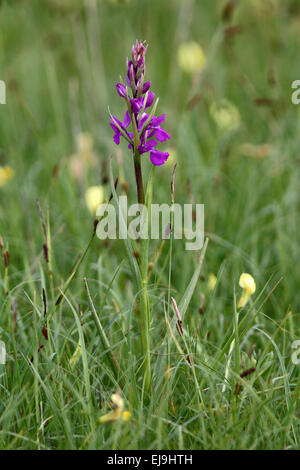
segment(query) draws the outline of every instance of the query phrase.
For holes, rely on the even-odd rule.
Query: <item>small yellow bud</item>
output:
[[[212,117],[215,121],[218,127],[223,131],[229,130],[234,128],[238,126],[240,122],[240,114],[237,108],[231,103],[227,99],[223,99],[218,103],[212,103],[210,107],[210,113]]]
[[[14,175],[14,171],[11,167],[7,166],[2,166],[4,167],[0,167],[0,187],[5,185],[6,183],[12,179]]]
[[[251,295],[255,292],[256,288],[255,280],[254,279],[250,274],[246,273],[242,273],[240,277],[239,282],[240,287],[241,287],[247,291],[245,292],[249,295]]]
[[[111,401],[112,401],[115,407],[116,408],[112,411],[104,415],[99,418],[99,423],[104,424],[106,423],[120,420],[124,422],[128,421],[131,417],[131,413],[127,410],[123,411],[124,405],[124,401],[122,397],[117,393],[113,393],[111,397]]]
[[[216,276],[212,273],[209,273],[208,278],[208,287],[210,291],[213,291],[216,285],[217,280]]]
[[[123,410],[124,406],[124,401],[122,397],[119,394],[115,393],[116,394],[112,394],[111,399],[114,404],[118,408],[121,410]]]
[[[242,273],[239,280],[239,284],[244,290],[244,292],[241,297],[238,303],[238,307],[241,308],[245,306],[249,299],[251,295],[255,292],[256,288],[255,280],[254,279],[250,274],[246,273]]]
[[[127,421],[131,418],[131,413],[128,411],[124,411],[122,414],[122,421],[126,422]]]
[[[180,67],[187,73],[192,74],[199,71],[203,69],[206,61],[205,55],[202,49],[198,43],[194,41],[190,41],[192,42],[183,43],[179,46],[178,53],[178,62]]]
[[[101,186],[92,186],[87,189],[85,195],[85,199],[87,207],[91,213],[91,214],[95,215],[97,209],[99,205],[103,203],[104,199],[104,188]]]

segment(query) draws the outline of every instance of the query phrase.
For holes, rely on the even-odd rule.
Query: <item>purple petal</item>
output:
[[[126,88],[123,84],[119,83],[116,86],[117,91],[120,97],[125,98],[126,98]]]
[[[169,156],[169,153],[166,152],[166,153],[158,151],[158,150],[155,149],[151,151],[150,156],[151,161],[153,165],[159,166],[165,163]]]
[[[127,82],[128,86],[132,87],[131,86],[131,81],[130,76],[131,78],[131,73],[133,74],[133,78],[135,82],[135,77],[134,66],[132,61],[129,61],[128,63],[127,78]]]
[[[118,145],[120,144],[120,141],[121,133],[116,133],[113,138],[113,139],[117,146]]]
[[[130,114],[128,110],[126,110],[124,117],[124,119],[123,124],[126,129],[129,125],[131,121]]]
[[[131,109],[134,114],[138,114],[139,113],[140,107],[137,101],[135,100],[130,100],[131,105]]]
[[[123,123],[114,116],[111,115],[110,117],[111,121],[110,125],[113,130],[114,130],[115,134],[113,138],[114,141],[118,146],[120,142],[120,136],[121,138],[122,134],[118,128],[116,124],[117,123],[119,127],[123,130],[125,130],[127,126],[126,125],[127,118],[127,113],[125,113],[124,119],[124,123]],[[129,118],[130,120],[130,115]]]
[[[146,109],[150,107],[150,105],[151,107],[154,100],[154,96],[155,96],[153,92],[151,91],[149,91],[148,94],[146,105],[145,107]]]
[[[140,138],[141,146],[144,146],[146,141],[146,133],[144,130]]]
[[[144,94],[149,90],[151,86],[151,82],[149,81],[144,83],[142,93]]]
[[[139,60],[137,62],[137,69],[141,68],[144,64],[145,60],[143,56],[141,56]]]
[[[146,131],[148,132],[147,137],[150,138],[154,137],[155,135],[155,129],[153,130]]]
[[[157,142],[153,139],[144,144],[139,146],[139,150],[141,154],[148,152],[154,148],[157,144]]]
[[[139,98],[131,99],[130,100],[132,112],[135,114],[138,114],[141,109],[142,109],[144,101],[144,98],[142,97]]]
[[[163,128],[159,126],[154,130],[154,134],[157,139],[159,142],[163,142],[167,139],[171,139],[171,137]]]
[[[158,117],[156,117],[154,116],[149,124],[149,128],[152,128],[157,127],[162,123],[165,121],[166,113],[164,113],[164,114]]]
[[[116,126],[112,123],[110,125],[114,131],[115,133],[113,138],[114,142],[118,145],[120,144],[120,138],[122,134],[119,131]]]
[[[116,122],[123,130],[124,128],[124,124],[114,116],[112,114],[111,116],[111,120],[114,125],[115,123]]]
[[[111,128],[116,132],[118,131],[118,129],[114,123],[112,123],[114,122],[110,123]]]
[[[143,113],[139,120],[138,130],[140,131],[142,127],[147,120],[149,116],[147,113]]]

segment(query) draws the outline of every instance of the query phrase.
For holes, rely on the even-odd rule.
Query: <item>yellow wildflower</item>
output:
[[[131,413],[128,411],[124,411],[122,414],[122,421],[126,422],[127,421],[131,418]]]
[[[114,410],[99,418],[99,422],[102,424],[109,422],[117,421],[120,420],[124,422],[128,421],[131,417],[131,413],[127,410],[123,411],[124,407],[124,401],[120,395],[116,393],[111,395],[111,399],[115,407],[115,409]]]
[[[212,273],[209,273],[208,278],[208,287],[210,291],[213,291],[215,287],[217,280],[216,276]]]
[[[187,73],[193,74],[193,73],[201,71],[205,67],[206,58],[204,53],[202,49],[198,43],[194,41],[183,43],[179,46],[178,53],[178,62],[180,67]]]
[[[256,288],[255,280],[254,279],[250,274],[246,273],[242,273],[239,280],[239,284],[244,290],[244,292],[241,297],[238,303],[238,307],[240,308],[245,306],[249,299],[251,295],[255,292]]]
[[[210,113],[219,128],[223,131],[232,129],[238,126],[240,122],[240,114],[237,108],[231,103],[227,99],[223,99],[218,103],[212,103],[210,107]]]
[[[104,190],[103,186],[90,186],[86,191],[85,195],[85,199],[87,207],[91,213],[91,214],[95,215],[97,209],[99,205],[103,203],[104,199]]]
[[[2,166],[4,167],[0,167],[0,187],[4,186],[6,183],[12,179],[14,175],[14,171],[11,167],[7,166]]]

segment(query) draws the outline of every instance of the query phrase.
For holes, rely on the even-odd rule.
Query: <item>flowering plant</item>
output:
[[[126,86],[122,80],[115,87],[120,97],[126,101],[127,109],[122,121],[110,114],[110,125],[114,132],[114,141],[118,146],[122,137],[127,141],[129,149],[132,150],[134,164],[138,204],[145,204],[148,211],[151,203],[154,167],[165,163],[169,156],[169,153],[158,150],[158,145],[171,137],[161,125],[165,120],[166,114],[155,116],[158,100],[154,101],[154,94],[151,90],[151,81],[145,82],[145,55],[148,47],[145,42],[137,42],[132,48],[131,60],[127,61],[127,67]],[[148,278],[148,254],[149,248],[147,240],[141,239],[141,247],[139,273],[137,280],[139,293],[139,309],[141,313],[140,330],[144,361],[144,390],[148,390],[151,384],[150,351],[150,308],[147,288]],[[141,155],[150,152],[150,159],[152,163],[152,169],[147,188],[146,199],[144,192],[141,164]]]
[[[144,203],[144,196],[142,179],[140,155],[150,152],[150,159],[153,165],[158,166],[164,164],[169,157],[169,153],[160,151],[156,148],[158,144],[166,141],[170,136],[166,130],[160,126],[165,121],[166,113],[156,117],[155,114],[158,102],[157,98],[154,104],[154,93],[150,90],[151,86],[151,81],[145,82],[145,60],[146,52],[148,47],[145,42],[137,42],[132,48],[132,53],[131,60],[127,61],[127,69],[126,86],[123,82],[117,83],[116,88],[119,96],[126,101],[127,109],[122,122],[117,117],[110,115],[111,122],[110,125],[114,131],[114,142],[119,145],[121,136],[127,140],[129,149],[133,151],[136,178],[139,203]],[[131,123],[132,131],[128,130]],[[147,112],[152,107],[151,112]],[[129,94],[130,89],[131,97]]]

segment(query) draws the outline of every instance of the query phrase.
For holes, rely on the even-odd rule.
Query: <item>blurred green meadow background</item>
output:
[[[291,103],[292,82],[300,78],[298,55],[300,43],[300,2],[293,0],[212,1],[208,0],[4,0],[0,2],[0,79],[6,82],[6,105],[0,105],[0,234],[3,240],[4,261],[0,263],[0,338],[6,349],[6,362],[0,366],[0,449],[214,449],[272,449],[299,448],[299,365],[292,363],[292,342],[300,338],[299,188],[300,160],[299,149],[300,107]],[[170,183],[173,166],[176,162],[175,200],[181,204],[192,202],[205,204],[205,231],[209,241],[202,270],[185,315],[186,339],[170,330],[164,314],[174,314],[167,304],[170,295],[180,302],[198,264],[198,253],[185,250],[185,240],[166,241],[160,253],[160,242],[150,242],[151,353],[154,392],[146,405],[141,398],[140,351],[134,288],[123,241],[95,239],[70,286],[64,302],[47,323],[48,333],[42,332],[45,297],[50,310],[68,278],[78,256],[85,250],[92,232],[95,206],[110,196],[109,159],[112,155],[114,177],[119,176],[118,192],[135,202],[136,196],[132,158],[125,142],[115,147],[107,109],[120,118],[125,114],[125,103],[116,93],[115,85],[126,72],[126,60],[136,39],[147,41],[147,80],[152,80],[152,89],[159,97],[158,114],[167,113],[165,127],[173,139],[163,147],[171,153],[167,164],[156,169],[153,199],[157,203],[170,202]],[[82,279],[87,278],[93,303],[124,374],[122,390],[110,369],[105,348],[101,344]],[[257,287],[245,309],[235,316],[235,305],[242,292],[238,282],[243,271],[252,274]],[[126,422],[118,417],[110,422],[101,422],[101,417],[113,409],[111,395],[118,392],[130,417]],[[51,266],[45,261],[44,238],[38,200],[51,238]],[[146,180],[151,165],[147,154],[143,156],[143,171]],[[247,321],[239,331],[235,322],[246,317]],[[233,330],[238,348],[230,351]],[[182,351],[189,351],[192,367]],[[239,375],[252,368],[244,378]]]

